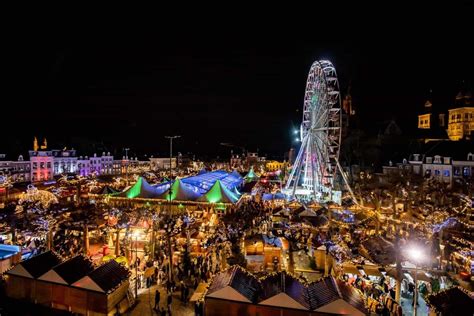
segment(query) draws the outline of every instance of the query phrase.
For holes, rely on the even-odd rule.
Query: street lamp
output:
[[[172,256],[171,235],[171,227],[167,227],[168,242],[169,258],[169,282],[172,282],[173,278],[172,269]],[[173,139],[176,139],[182,137],[179,135],[176,135],[172,136],[166,136],[164,137],[170,140],[170,163],[169,168],[170,176],[170,180],[171,182],[172,174],[172,149]],[[171,220],[171,206],[172,190],[172,186],[170,181],[169,196],[169,213],[168,215]],[[168,222],[171,224],[171,221]]]
[[[138,299],[138,280],[139,282],[138,275],[138,241],[139,233],[140,232],[136,231],[133,233],[133,237],[135,237],[135,250],[136,254],[135,263],[135,274],[136,272],[135,281],[135,299]]]
[[[294,135],[295,133],[295,136],[298,132],[299,131],[295,129],[293,132]]]
[[[414,281],[415,285],[414,290],[413,311],[413,315],[416,316],[417,314],[417,308],[418,288],[417,284],[418,264],[421,262],[425,259],[425,254],[424,256],[423,250],[415,246],[411,246],[407,251],[407,254],[410,260],[414,263],[415,267],[415,274]]]

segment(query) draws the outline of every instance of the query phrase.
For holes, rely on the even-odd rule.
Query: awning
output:
[[[194,302],[199,300],[202,299],[205,294],[206,293],[208,284],[203,282],[201,282],[196,289],[190,299],[190,302]]]
[[[358,275],[362,276],[361,272],[359,271],[355,265],[351,264],[345,264],[347,265],[343,265],[343,269],[344,273],[349,274]]]
[[[363,268],[364,271],[367,275],[372,276],[380,277],[384,275],[380,272],[380,271],[378,266],[374,265],[364,265]]]

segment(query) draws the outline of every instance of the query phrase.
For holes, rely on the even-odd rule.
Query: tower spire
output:
[[[36,135],[34,138],[33,149],[34,151],[38,151],[38,141]]]

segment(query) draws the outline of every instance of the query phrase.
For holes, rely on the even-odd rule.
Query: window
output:
[[[440,174],[440,170],[435,170],[435,176],[439,176]]]
[[[33,162],[33,169],[37,169],[37,162]]]
[[[456,117],[456,119],[460,120],[461,118],[461,114],[457,114]]]
[[[431,164],[432,162],[432,157],[427,157],[426,159],[426,163]]]
[[[47,168],[51,168],[51,162],[47,162]]]
[[[450,175],[450,171],[448,170],[444,170],[443,173],[444,178],[445,177],[449,177]]]
[[[467,167],[463,167],[463,176],[468,176],[470,175],[470,171],[469,169],[471,168]]]

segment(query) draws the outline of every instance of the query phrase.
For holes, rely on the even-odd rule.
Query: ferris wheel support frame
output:
[[[336,71],[332,63],[326,60],[313,62],[308,75],[303,108],[303,119],[300,129],[301,145],[295,162],[286,184],[285,189],[292,198],[300,195],[320,199],[325,193],[332,199],[333,186],[338,170],[354,202],[358,204],[354,194],[349,184],[347,177],[338,160],[342,134],[342,116],[341,101]],[[303,177],[301,182],[302,173]]]

